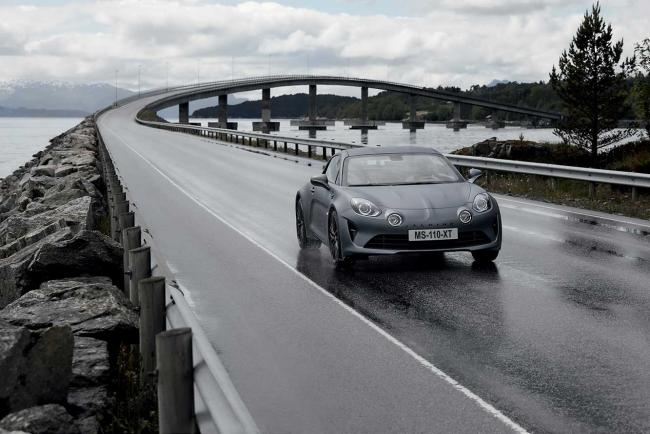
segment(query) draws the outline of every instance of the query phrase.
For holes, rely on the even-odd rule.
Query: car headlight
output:
[[[352,198],[351,201],[351,206],[354,212],[362,216],[367,216],[374,217],[378,216],[383,212],[375,204],[368,200],[360,198]]]
[[[491,208],[491,201],[489,196],[485,193],[480,193],[475,196],[472,207],[475,211],[481,213],[486,211]]]

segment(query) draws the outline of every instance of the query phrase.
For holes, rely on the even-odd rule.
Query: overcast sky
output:
[[[525,81],[547,80],[549,71],[571,39],[586,9],[591,7],[590,1],[568,0],[282,0],[275,2],[248,2],[205,0],[75,0],[0,0],[0,80],[22,79],[70,81],[80,83],[113,82],[116,68],[120,86],[137,89],[139,64],[141,68],[142,89],[165,85],[167,67],[170,84],[175,84],[247,76],[289,73],[311,73],[370,77],[430,86],[454,85],[466,88],[473,84],[485,84],[494,79]],[[601,4],[607,21],[612,23],[616,37],[624,39],[627,54],[631,54],[634,43],[650,36],[650,0],[603,0]]]

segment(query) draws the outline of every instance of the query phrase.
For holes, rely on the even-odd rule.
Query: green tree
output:
[[[636,98],[636,106],[638,115],[643,121],[649,139],[650,137],[650,39],[646,38],[642,42],[635,45],[635,53],[638,58],[640,67],[642,71],[638,75],[634,87]]]
[[[617,129],[618,122],[626,111],[625,102],[627,95],[626,77],[633,71],[635,61],[634,57],[621,60],[623,48],[623,41],[613,42],[611,25],[605,23],[601,15],[600,4],[592,5],[591,13],[586,12],[583,20],[567,51],[563,52],[559,60],[558,71],[554,66],[550,76],[550,83],[564,104],[563,116],[554,133],[568,143],[574,144],[589,151],[595,164],[599,149],[615,143],[635,134],[634,129]]]

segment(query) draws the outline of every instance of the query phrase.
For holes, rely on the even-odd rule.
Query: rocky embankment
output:
[[[468,147],[462,148],[454,152],[454,154],[502,159],[543,163],[556,164],[579,166],[585,166],[591,163],[589,155],[587,152],[577,147],[559,143],[541,143],[525,140],[498,140],[494,137]]]
[[[137,314],[120,288],[123,278],[121,246],[99,230],[108,224],[94,122],[89,118],[74,128],[52,140],[50,145],[10,176],[0,181],[0,373],[0,432],[57,433],[96,433],[110,402],[109,380],[115,367],[116,353],[121,344],[137,342]]]

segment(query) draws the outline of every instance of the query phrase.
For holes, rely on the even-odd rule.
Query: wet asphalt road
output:
[[[140,223],[149,228],[175,277],[190,294],[198,316],[221,355],[254,418],[265,432],[395,432],[506,431],[508,427],[455,395],[410,360],[363,329],[348,312],[304,288],[306,282],[289,276],[273,257],[218,220],[217,216],[350,306],[530,432],[650,432],[650,240],[645,237],[568,220],[561,209],[551,209],[529,202],[500,198],[504,228],[504,248],[493,266],[476,267],[468,253],[369,259],[344,272],[333,269],[325,248],[301,253],[295,240],[293,205],[295,190],[319,168],[250,152],[202,138],[148,129],[130,122],[134,110],[127,107],[104,116],[99,125],[136,205]]]

